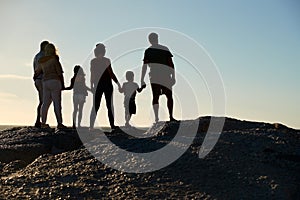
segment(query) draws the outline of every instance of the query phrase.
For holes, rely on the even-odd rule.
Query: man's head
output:
[[[153,32],[154,33],[150,33],[148,37],[149,41],[152,45],[158,44],[158,34]]]
[[[40,45],[40,51],[45,51],[45,48],[47,45],[48,44],[50,43],[47,41],[42,41]]]
[[[100,43],[99,42],[96,46],[96,48],[94,50],[94,54],[96,57],[100,57],[104,56],[106,52],[104,44]]]

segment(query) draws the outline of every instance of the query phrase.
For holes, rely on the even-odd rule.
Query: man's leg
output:
[[[128,123],[130,126],[129,122],[131,118],[132,114],[129,113],[128,116]]]
[[[125,116],[125,126],[129,126],[130,115],[129,112],[124,112],[126,113]]]
[[[35,124],[35,127],[40,127],[41,125],[41,109],[43,102],[43,85],[42,80],[38,79],[36,80],[35,81],[35,86],[38,92],[39,98],[39,103],[37,109],[37,116]]]
[[[167,106],[168,108],[170,121],[176,121],[173,117],[173,102],[172,89],[170,89],[165,87],[164,86],[163,91],[167,98]]]
[[[152,94],[153,98],[152,100],[152,104],[155,117],[155,122],[158,122],[159,120],[158,114],[159,110],[159,97],[161,93],[161,90],[160,85],[152,83],[151,82]]]

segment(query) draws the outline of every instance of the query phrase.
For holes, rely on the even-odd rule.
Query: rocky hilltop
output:
[[[114,143],[124,150],[135,152],[148,152],[157,150],[168,144],[175,136],[180,125],[198,124],[197,132],[191,145],[180,158],[171,164],[159,170],[146,173],[127,173],[113,169],[97,160],[86,148],[76,130],[69,129],[57,132],[53,129],[38,129],[31,127],[21,127],[4,130],[0,132],[0,169],[1,173],[0,186],[0,199],[113,199],[243,199],[300,199],[300,131],[289,128],[283,125],[244,121],[226,118],[222,134],[212,151],[205,158],[199,158],[198,153],[205,136],[211,117],[203,117],[198,120],[163,123],[150,129],[145,133],[156,133],[150,138],[137,138],[128,135],[121,130],[102,133],[90,133],[84,138],[96,146],[111,145],[105,143],[103,139],[104,134]],[[112,150],[108,153],[103,151],[97,153],[109,156],[117,153]],[[182,148],[183,144],[177,143],[172,144],[174,148]],[[189,132],[185,136],[189,138]]]

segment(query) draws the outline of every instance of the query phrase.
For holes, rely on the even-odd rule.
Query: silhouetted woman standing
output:
[[[54,109],[57,121],[57,128],[61,129],[62,128],[67,128],[62,124],[61,99],[61,92],[64,87],[64,83],[63,72],[61,64],[59,61],[59,57],[56,53],[56,49],[54,45],[50,43],[45,48],[45,56],[39,60],[39,67],[35,71],[35,76],[37,76],[43,72],[43,102],[41,112],[42,116],[42,120],[41,127],[46,128],[50,126],[46,124],[48,109],[52,101],[54,105]]]
[[[91,89],[94,95],[93,98],[93,106],[90,117],[90,130],[93,130],[96,117],[98,111],[100,106],[101,100],[103,93],[104,93],[106,101],[106,105],[108,110],[108,114],[110,125],[113,130],[117,128],[114,123],[114,118],[113,95],[113,89],[112,80],[117,84],[119,88],[121,87],[119,82],[112,70],[110,59],[104,57],[106,52],[104,44],[97,44],[94,50],[94,54],[96,58],[91,60]]]

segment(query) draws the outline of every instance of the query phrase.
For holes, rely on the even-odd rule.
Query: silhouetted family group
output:
[[[144,79],[148,66],[150,69],[149,76],[152,92],[152,102],[155,118],[155,122],[158,122],[159,100],[160,95],[166,95],[170,121],[175,121],[173,114],[173,102],[172,87],[175,83],[175,74],[174,65],[172,59],[173,56],[168,48],[158,43],[158,34],[154,33],[150,33],[148,37],[151,46],[145,50],[144,55],[141,78],[141,88],[134,80],[134,74],[131,70],[126,72],[126,82],[121,85],[113,71],[111,64],[110,59],[105,57],[106,51],[104,44],[98,43],[93,51],[95,56],[90,63],[90,88],[86,86],[85,79],[85,74],[81,66],[77,65],[74,68],[74,75],[71,80],[70,87],[65,87],[62,65],[56,52],[55,46],[47,41],[43,41],[40,46],[40,52],[34,58],[33,66],[34,68],[34,82],[39,95],[39,104],[37,108],[37,115],[35,127],[42,128],[48,128],[49,124],[46,124],[48,109],[53,101],[54,109],[57,122],[57,128],[62,129],[67,128],[63,123],[62,115],[61,96],[62,90],[69,90],[73,89],[73,103],[74,107],[73,114],[73,127],[81,127],[82,112],[84,104],[88,95],[88,91],[92,92],[93,96],[93,106],[90,115],[90,124],[89,129],[93,130],[97,113],[100,107],[101,99],[104,93],[109,121],[112,130],[118,128],[114,122],[113,91],[112,79],[118,86],[118,91],[124,94],[125,120],[125,126],[130,126],[129,122],[131,118],[132,114],[136,114],[136,104],[135,100],[136,92],[141,92],[146,86]],[[76,124],[77,115],[78,113],[78,119]]]

